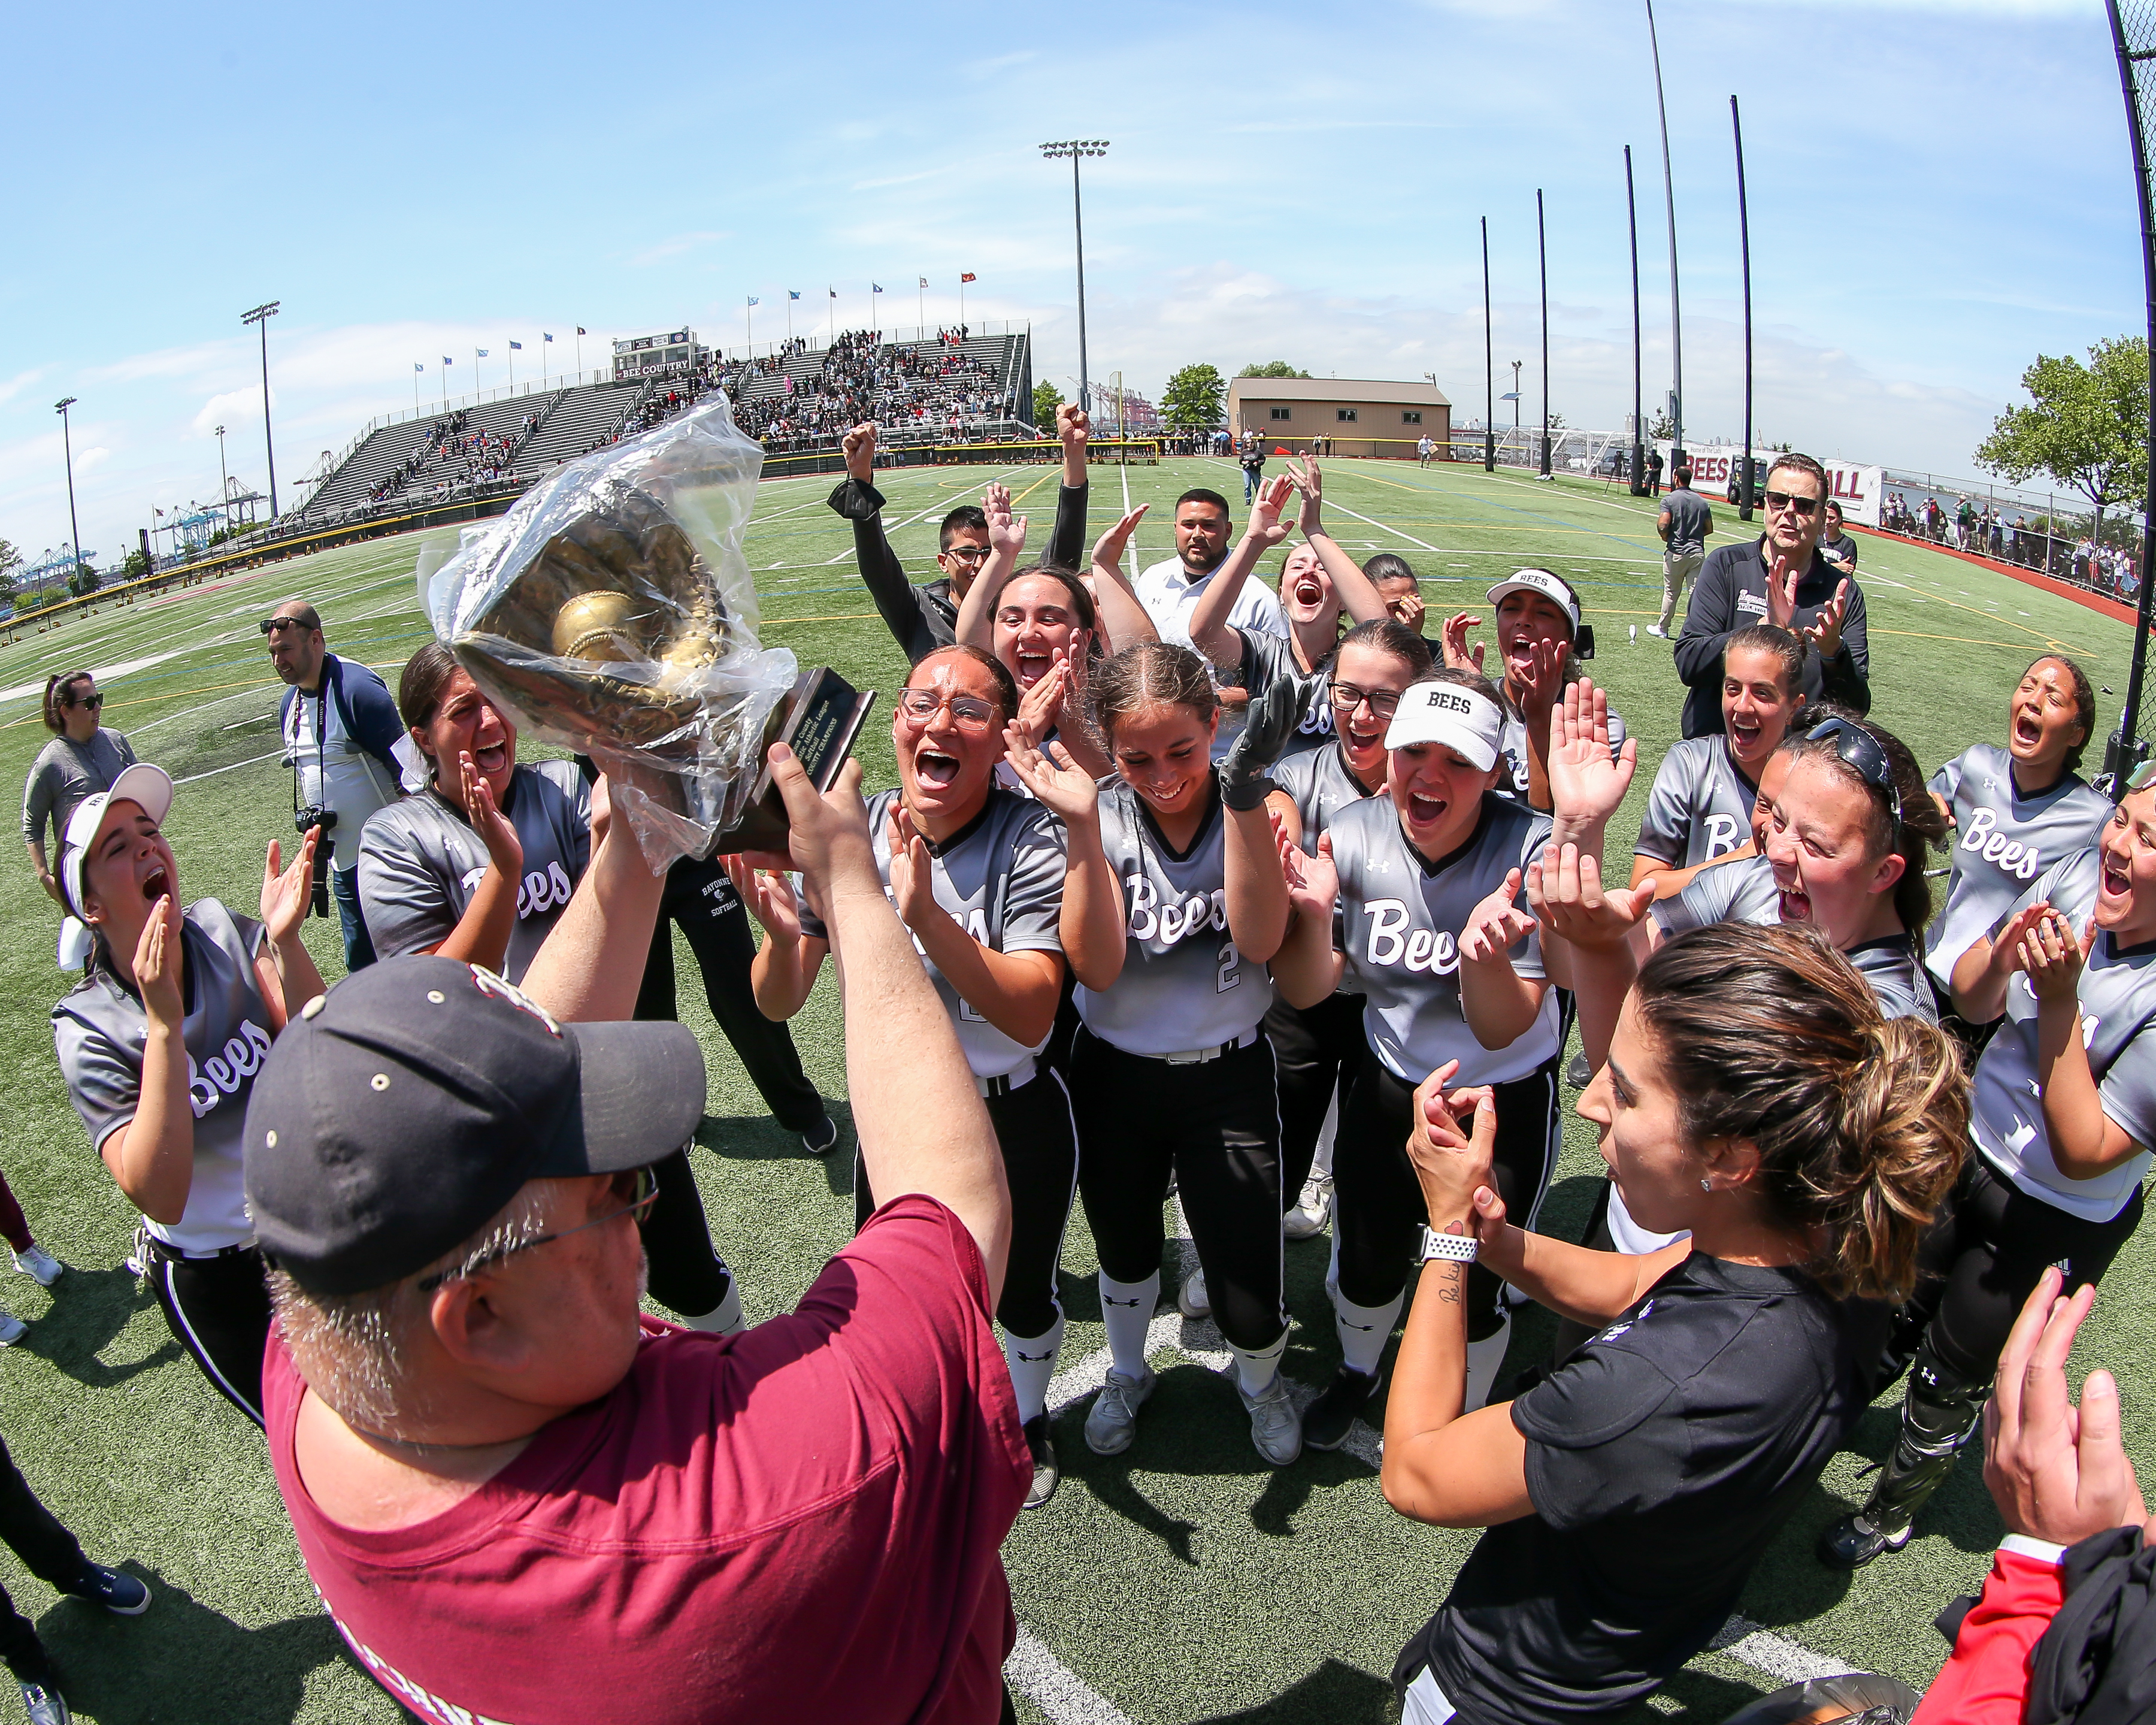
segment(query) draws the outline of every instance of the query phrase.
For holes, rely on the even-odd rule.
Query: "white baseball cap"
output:
[[[1487,592],[1487,600],[1494,606],[1510,593],[1529,590],[1548,599],[1564,612],[1576,636],[1581,620],[1578,601],[1568,585],[1549,571],[1530,567],[1518,569],[1509,578],[1492,586]]]
[[[125,800],[138,803],[155,823],[162,824],[174,798],[173,782],[162,768],[138,762],[123,769],[109,790],[86,798],[72,814],[61,841],[59,875],[69,910],[80,919],[83,915],[83,875],[88,854],[93,849],[110,807]]]
[[[1497,761],[1504,717],[1497,705],[1479,691],[1450,681],[1433,680],[1413,684],[1403,692],[1384,738],[1388,750],[1422,743],[1439,743],[1451,748],[1479,771],[1489,771]]]

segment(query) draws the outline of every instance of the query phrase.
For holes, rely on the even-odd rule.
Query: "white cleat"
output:
[[[1331,1176],[1314,1172],[1305,1182],[1296,1204],[1286,1213],[1282,1229],[1286,1240],[1298,1241],[1312,1238],[1325,1231],[1329,1225],[1333,1184]]]
[[[1285,1466],[1296,1461],[1304,1445],[1301,1418],[1293,1401],[1285,1374],[1276,1374],[1270,1384],[1255,1395],[1245,1392],[1232,1367],[1229,1373],[1238,1396],[1250,1417],[1252,1441],[1260,1455],[1274,1466]]]
[[[29,1275],[43,1286],[51,1287],[58,1279],[64,1266],[33,1244],[26,1249],[14,1254],[15,1266],[19,1271]]]
[[[1185,1278],[1178,1290],[1177,1296],[1178,1308],[1184,1317],[1195,1320],[1207,1318],[1212,1314],[1204,1271],[1201,1268]]]
[[[1148,1368],[1135,1378],[1111,1367],[1084,1424],[1084,1435],[1088,1445],[1096,1455],[1116,1455],[1128,1449],[1134,1439],[1137,1410],[1153,1391],[1158,1375]]]

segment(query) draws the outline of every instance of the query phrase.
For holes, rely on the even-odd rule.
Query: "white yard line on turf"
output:
[[[1004,1667],[1004,1678],[1014,1688],[1026,1695],[1056,1725],[1133,1725],[1127,1716],[1073,1673],[1031,1632],[1020,1625],[1014,1647]]]
[[[91,674],[98,684],[116,680],[131,673],[155,666],[177,656],[177,652],[167,652],[121,662],[110,666],[94,668]],[[0,691],[0,701],[10,701],[33,694],[42,695],[45,685],[40,680]]]
[[[280,757],[283,752],[282,749],[177,779],[172,782],[176,786],[191,783],[210,777]]]

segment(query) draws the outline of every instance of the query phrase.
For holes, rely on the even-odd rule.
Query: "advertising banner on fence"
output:
[[[1883,474],[1880,467],[1835,460],[1827,462],[1833,499],[1840,504],[1846,521],[1871,526],[1879,526]],[[1742,451],[1738,445],[1686,444],[1686,455],[1692,468],[1694,489],[1711,501],[1735,502]],[[1753,458],[1763,468],[1774,459],[1777,451],[1754,447]],[[1665,461],[1665,481],[1667,485],[1671,444],[1664,440],[1656,444]],[[1755,480],[1763,490],[1764,471],[1759,471]]]

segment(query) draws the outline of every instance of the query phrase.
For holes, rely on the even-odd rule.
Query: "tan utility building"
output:
[[[1329,439],[1331,454],[1414,459],[1419,440],[1427,435],[1436,446],[1436,459],[1447,459],[1450,434],[1450,402],[1432,383],[1328,378],[1237,377],[1229,382],[1226,411],[1229,427],[1239,434],[1248,430],[1267,440],[1267,449],[1281,447],[1303,454],[1319,439]]]

